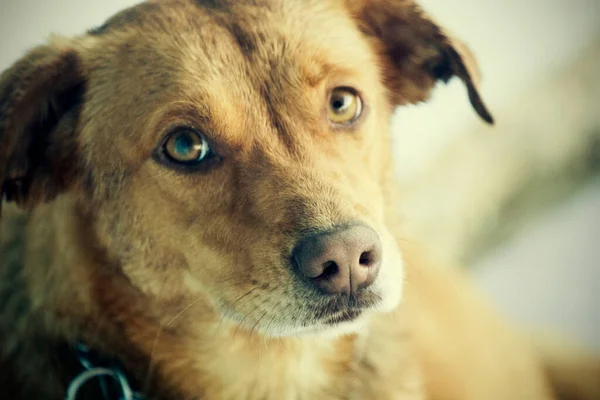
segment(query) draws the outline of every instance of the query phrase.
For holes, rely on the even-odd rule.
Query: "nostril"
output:
[[[292,264],[295,270],[304,281],[325,294],[334,295],[355,293],[360,289],[368,287],[376,279],[381,262],[381,243],[376,232],[369,228],[359,225],[335,229],[334,231],[312,235],[302,239],[292,251]]]
[[[370,267],[373,263],[373,256],[371,251],[366,251],[361,254],[359,259],[359,263],[361,266]]]
[[[323,273],[317,278],[329,279],[338,274],[339,270],[339,266],[333,261],[329,261],[324,264],[324,268]]]

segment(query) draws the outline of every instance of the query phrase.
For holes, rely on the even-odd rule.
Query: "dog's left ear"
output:
[[[367,36],[380,56],[386,85],[390,89],[394,103],[398,105],[421,102],[427,99],[432,88],[437,81],[446,82],[455,75],[466,84],[471,104],[482,119],[492,125],[493,118],[482,100],[478,87],[479,76],[475,59],[466,46],[450,36],[437,24],[412,0],[346,0],[347,7],[363,34]]]
[[[77,166],[74,156],[76,143],[74,136],[77,125],[78,114],[85,86],[85,80],[77,51],[65,43],[59,44],[54,43],[35,48],[0,75],[0,200],[13,201],[23,206],[27,207],[49,200],[65,189],[69,183]]]

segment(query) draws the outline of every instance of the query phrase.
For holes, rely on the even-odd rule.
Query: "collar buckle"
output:
[[[96,357],[88,347],[82,344],[77,344],[76,355],[84,370],[79,374],[69,383],[65,400],[77,400],[78,394],[81,388],[87,383],[94,378],[98,379],[102,395],[105,400],[144,400],[144,396],[139,393],[133,391],[126,376],[117,365],[103,366],[98,357]]]

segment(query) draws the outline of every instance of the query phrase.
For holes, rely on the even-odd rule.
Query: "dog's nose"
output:
[[[361,225],[355,225],[322,234],[314,235],[304,239],[297,245],[292,254],[298,273],[327,295],[356,293],[359,289],[367,287],[372,284],[377,276],[382,261],[382,245],[376,232],[369,228]]]

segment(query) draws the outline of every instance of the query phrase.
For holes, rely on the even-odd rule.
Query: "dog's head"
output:
[[[410,0],[260,0],[240,2],[232,0],[167,0],[145,3],[118,14],[102,26],[77,39],[57,39],[32,51],[0,77],[0,178],[6,198],[30,207],[64,194],[89,216],[89,234],[158,316],[166,309],[182,308],[198,297],[223,319],[267,335],[291,335],[353,328],[367,310],[391,310],[400,302],[402,286],[402,259],[386,220],[391,159],[389,120],[395,106],[423,101],[436,82],[456,76],[465,82],[472,105],[483,119],[492,121],[477,91],[474,63],[465,48],[449,37]]]

